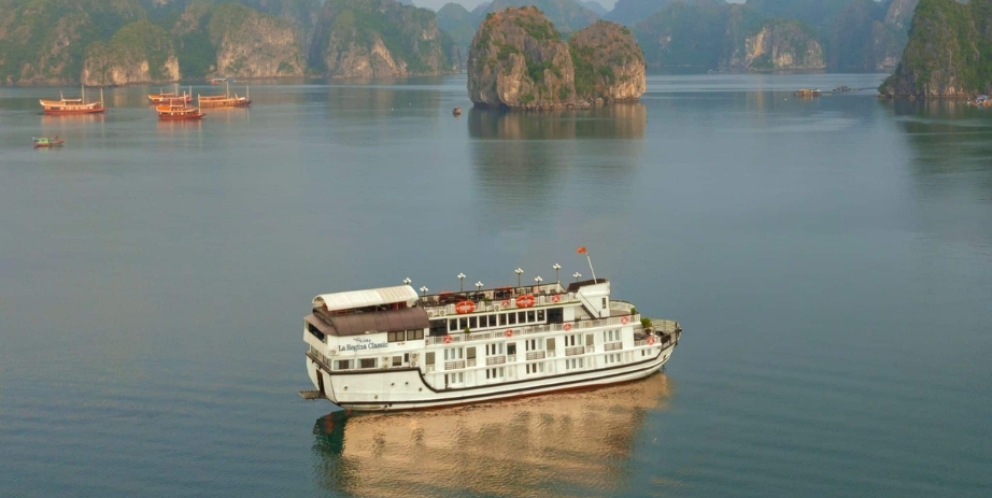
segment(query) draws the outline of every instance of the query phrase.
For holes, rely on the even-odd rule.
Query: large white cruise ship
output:
[[[604,278],[562,285],[558,283],[419,295],[410,285],[319,295],[312,300],[312,314],[305,317],[304,340],[309,346],[306,356],[307,372],[316,389],[299,393],[307,399],[325,398],[346,409],[357,411],[387,411],[431,408],[623,383],[651,375],[666,363],[679,341],[682,329],[676,321],[643,318],[631,303],[610,299],[610,283]]]

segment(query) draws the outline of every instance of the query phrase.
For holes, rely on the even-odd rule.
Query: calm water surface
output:
[[[41,117],[36,101],[54,90],[0,88],[0,495],[21,497],[346,496],[766,496],[988,497],[992,492],[992,173],[992,113],[955,104],[879,103],[870,90],[797,101],[792,89],[877,86],[881,75],[735,76],[655,76],[642,102],[593,112],[528,115],[470,111],[454,119],[451,107],[468,108],[463,77],[366,86],[255,86],[252,110],[210,111],[203,123],[158,123],[144,100],[149,87],[108,90],[109,115],[79,119]],[[301,319],[316,293],[399,284],[406,276],[434,291],[457,288],[459,271],[490,285],[513,283],[517,266],[550,282],[560,262],[563,277],[589,270],[573,250],[587,244],[600,274],[612,278],[615,297],[632,301],[647,315],[679,319],[687,331],[666,372],[637,384],[589,392],[423,413],[350,417],[330,415],[332,404],[302,401],[295,391],[310,387],[304,367]],[[31,150],[30,137],[59,134],[68,141],[60,150]]]

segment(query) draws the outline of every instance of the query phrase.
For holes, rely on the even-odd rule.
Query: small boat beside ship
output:
[[[102,88],[100,101],[94,102],[85,102],[85,89],[83,87],[80,98],[72,98],[68,99],[60,92],[60,100],[48,100],[40,99],[39,102],[43,109],[44,115],[74,115],[97,114],[106,112],[106,107],[104,106]]]
[[[190,106],[182,100],[177,100],[166,104],[156,106],[156,111],[160,120],[198,120],[205,116],[198,107]]]
[[[598,387],[637,380],[654,374],[668,361],[683,331],[677,321],[644,318],[632,303],[612,299],[609,280],[595,278],[564,285],[557,283],[483,289],[480,283],[478,291],[428,295],[424,286],[421,295],[408,285],[319,295],[312,300],[311,313],[304,318],[303,338],[308,347],[305,360],[309,378],[316,389],[299,392],[306,399],[325,399],[353,411],[389,411],[433,408],[542,394],[557,391]]]

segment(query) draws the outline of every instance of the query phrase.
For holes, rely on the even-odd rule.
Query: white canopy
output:
[[[313,299],[313,308],[324,308],[328,311],[335,311],[399,303],[409,303],[417,300],[419,296],[411,286],[400,286],[366,290],[361,290],[319,295]]]

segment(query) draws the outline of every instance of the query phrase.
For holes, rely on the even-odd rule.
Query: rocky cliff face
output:
[[[826,64],[823,46],[816,38],[815,34],[800,21],[790,20],[774,19],[765,22],[757,32],[746,39],[743,70],[820,70],[826,68]]]
[[[296,77],[305,75],[305,60],[291,22],[266,14],[262,14],[250,8],[235,4],[222,4],[215,9],[207,26],[207,33],[216,51],[216,75],[246,78],[273,77]]]
[[[992,0],[972,0],[965,5],[952,0],[920,0],[912,21],[908,43],[895,73],[885,81],[879,89],[881,95],[889,97],[925,98],[960,98],[988,92],[992,81],[992,45],[992,32],[988,25],[992,17]]]
[[[891,0],[883,23],[902,31],[907,31],[910,27],[914,12],[920,0]]]
[[[125,85],[135,83],[160,83],[178,81],[180,78],[179,65],[170,35],[163,29],[150,23],[146,19],[126,25],[107,42],[94,42],[87,48],[81,75],[81,83],[91,86]]]
[[[501,13],[489,14],[474,38],[468,59],[468,89],[471,100],[479,106],[529,109],[549,109],[574,106],[576,102],[575,75],[569,48],[551,22],[536,7],[509,8]]]
[[[316,29],[309,58],[312,66],[335,78],[368,78],[399,77],[420,74],[438,74],[449,69],[442,45],[440,32],[433,12],[400,4],[391,0],[327,0]]]
[[[107,39],[124,24],[144,18],[144,10],[138,0],[51,0],[47,1],[9,0],[0,4],[0,83],[25,85],[40,84],[58,85],[78,82],[86,47],[93,42]]]
[[[605,102],[637,100],[646,90],[646,68],[644,58],[639,45],[629,29],[611,22],[601,21],[576,33],[569,42],[575,73],[575,86],[578,98],[590,102],[601,100]]]

